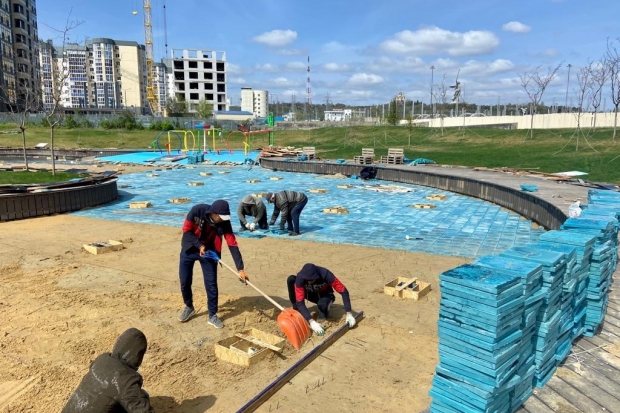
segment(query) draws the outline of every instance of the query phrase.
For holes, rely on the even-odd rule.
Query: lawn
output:
[[[55,176],[50,172],[18,171],[0,171],[0,185],[12,184],[13,185],[38,184],[45,183],[59,182],[81,177],[81,175],[71,173],[57,172]]]
[[[505,130],[485,128],[446,128],[442,137],[441,129],[413,128],[410,134],[406,126],[363,126],[349,127],[345,126],[307,130],[296,130],[276,131],[275,138],[277,146],[315,146],[319,157],[329,159],[350,158],[361,153],[361,147],[374,147],[377,157],[387,152],[388,147],[403,147],[408,159],[428,158],[442,164],[473,166],[521,168],[536,168],[542,172],[556,172],[577,170],[589,173],[586,179],[593,181],[620,183],[620,139],[612,142],[610,129],[601,129],[589,134],[587,140],[582,136],[579,140],[579,148],[573,130],[534,130],[534,138],[526,138],[528,130]],[[91,129],[60,129],[56,133],[55,146],[59,148],[121,148],[146,149],[159,133],[155,130],[129,131]],[[243,136],[236,132],[229,137],[227,132],[215,142],[217,149],[229,148],[243,149]],[[49,142],[49,129],[31,126],[26,130],[28,146],[32,147],[39,142]],[[21,135],[0,135],[0,146],[19,147],[21,143]],[[256,148],[267,145],[267,135],[253,135],[252,147]],[[188,140],[189,148],[193,146],[191,136]],[[168,140],[164,136],[162,143]]]

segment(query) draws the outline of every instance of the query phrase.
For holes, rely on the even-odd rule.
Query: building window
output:
[[[200,78],[198,76],[198,72],[189,72],[189,79],[196,79]]]
[[[198,67],[198,62],[196,61],[189,61],[188,63],[188,67],[191,69],[197,69]]]
[[[190,93],[190,100],[199,100],[199,94],[197,93]]]
[[[207,80],[212,80],[213,78],[213,73],[204,73],[204,79]]]
[[[221,72],[225,71],[224,67],[224,63],[222,62],[218,62],[216,66],[216,70],[219,72]]]
[[[212,62],[204,62],[203,64],[203,68],[206,69],[212,69],[213,67]]]

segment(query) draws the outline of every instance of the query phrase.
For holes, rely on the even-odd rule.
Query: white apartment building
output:
[[[268,91],[260,90],[254,90],[248,87],[243,87],[241,90],[241,110],[253,113],[255,118],[259,117],[263,118],[268,116],[269,110]]]
[[[331,121],[340,122],[347,121],[351,120],[352,114],[352,109],[337,109],[335,110],[324,111],[324,121]]]
[[[114,40],[105,38],[94,38],[85,45],[69,44],[63,49],[54,47],[51,41],[42,44],[41,53],[43,88],[43,101],[46,106],[51,104],[54,84],[59,78],[67,76],[62,86],[61,105],[66,108],[115,109],[130,109],[143,114],[148,110],[146,95],[146,70],[145,47],[135,42]],[[52,75],[55,69],[56,76]]]
[[[187,102],[189,111],[193,113],[195,107],[202,99],[213,105],[213,111],[228,111],[226,64],[226,56],[225,52],[206,50],[174,49],[171,54],[171,58],[162,59],[168,72],[168,96]]]
[[[167,98],[169,91],[169,77],[172,75],[168,75],[166,67],[164,63],[154,63],[155,73],[155,81],[157,88],[157,95],[161,114],[164,113],[167,105]]]

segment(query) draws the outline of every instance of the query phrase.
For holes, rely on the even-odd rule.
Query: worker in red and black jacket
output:
[[[228,202],[224,200],[217,200],[211,204],[197,204],[189,212],[183,225],[182,248],[180,255],[179,275],[183,299],[186,306],[178,319],[182,322],[186,322],[195,314],[192,290],[193,269],[195,262],[199,261],[202,269],[207,296],[208,308],[209,313],[208,324],[212,325],[217,328],[223,328],[223,322],[217,317],[218,305],[217,261],[201,257],[209,250],[213,250],[221,257],[222,245],[222,237],[226,240],[240,277],[244,281],[248,279],[247,275],[244,270],[244,265],[230,221],[230,211]]]
[[[357,323],[352,313],[351,304],[348,290],[346,288],[331,271],[323,267],[317,266],[311,263],[306,263],[296,276],[292,275],[288,277],[287,282],[289,297],[294,309],[301,313],[308,322],[313,331],[318,335],[324,335],[324,328],[316,321],[312,317],[305,303],[306,299],[311,302],[317,304],[319,311],[318,321],[322,321],[326,320],[330,306],[335,302],[334,290],[341,294],[346,312],[346,321],[351,328]]]

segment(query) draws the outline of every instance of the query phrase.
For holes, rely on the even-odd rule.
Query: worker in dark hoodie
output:
[[[196,204],[189,212],[183,225],[182,246],[180,257],[179,273],[182,295],[185,307],[180,316],[179,321],[186,322],[195,314],[192,291],[193,269],[195,262],[199,262],[202,270],[207,296],[209,317],[208,324],[221,329],[224,325],[217,315],[218,305],[217,260],[202,257],[207,251],[214,250],[220,258],[223,244],[222,238],[225,239],[236,266],[240,279],[245,282],[248,278],[244,270],[244,263],[230,222],[231,216],[228,202],[224,200],[217,200],[211,204]]]
[[[280,229],[283,230],[286,222],[290,237],[300,235],[300,228],[299,221],[301,213],[308,201],[307,197],[304,193],[290,190],[285,190],[274,193],[267,193],[266,196],[267,201],[274,204],[274,210],[269,225],[275,225],[278,216],[281,215],[280,225]]]
[[[148,394],[142,388],[143,382],[142,377],[137,371],[141,364],[147,348],[147,339],[141,331],[135,328],[131,328],[122,333],[117,340],[111,352],[100,355],[91,363],[89,370],[69,399],[61,413],[106,413],[115,412],[138,413],[153,413]]]
[[[338,292],[342,297],[346,314],[346,321],[351,328],[356,324],[356,320],[352,313],[351,304],[348,290],[332,272],[326,268],[307,263],[302,268],[296,276],[292,275],[288,277],[287,282],[289,297],[294,309],[298,311],[308,322],[311,328],[316,334],[320,336],[324,335],[324,328],[318,323],[326,320],[330,307],[335,301],[334,291]],[[318,322],[313,319],[305,303],[305,299],[317,305],[319,311]]]
[[[240,231],[248,230],[253,231],[257,228],[263,229],[265,230],[269,228],[267,221],[267,212],[266,207],[261,198],[251,195],[245,195],[239,205],[237,210],[237,214],[240,221]],[[249,223],[246,219],[246,216],[253,216],[253,222]]]

